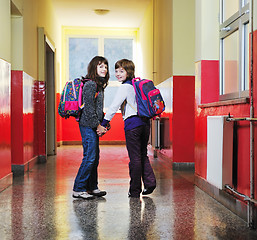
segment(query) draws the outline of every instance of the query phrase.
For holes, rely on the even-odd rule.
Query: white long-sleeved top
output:
[[[111,121],[111,120],[115,114],[119,109],[124,101],[125,99],[127,102],[127,104],[125,106],[124,112],[123,115],[123,120],[125,120],[129,117],[132,116],[137,115],[137,105],[134,88],[133,87],[131,84],[124,83],[119,87],[114,99],[111,105],[108,109],[104,118],[105,119],[109,121]]]

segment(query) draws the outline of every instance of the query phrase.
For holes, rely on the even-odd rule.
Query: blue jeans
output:
[[[94,190],[98,188],[98,177],[97,168],[99,164],[99,137],[96,132],[96,130],[89,127],[86,127],[79,125],[82,139],[83,151],[83,158],[74,183],[73,191],[79,192],[90,191]]]

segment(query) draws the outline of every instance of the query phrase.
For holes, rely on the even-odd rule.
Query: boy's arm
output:
[[[127,97],[127,88],[130,86],[127,84],[122,84],[118,89],[118,90],[112,103],[106,113],[103,121],[101,125],[103,126],[107,126],[107,125],[111,120],[120,107],[121,105]]]

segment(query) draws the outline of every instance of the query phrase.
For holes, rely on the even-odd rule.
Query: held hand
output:
[[[99,124],[96,131],[99,136],[103,136],[107,131],[108,130],[104,127],[100,125]]]
[[[109,122],[106,127],[107,129],[108,132],[111,128],[111,126]]]

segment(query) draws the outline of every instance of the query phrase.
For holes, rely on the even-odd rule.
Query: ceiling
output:
[[[151,0],[52,0],[54,5],[55,10],[59,23],[64,26],[73,26],[96,27],[100,27],[135,28],[139,27],[146,9],[148,6]],[[105,15],[97,15],[94,11],[94,9],[107,9],[111,11]]]

